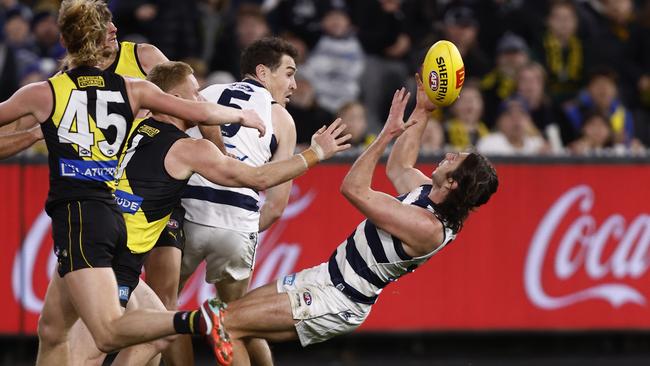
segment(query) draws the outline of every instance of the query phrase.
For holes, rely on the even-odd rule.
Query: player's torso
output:
[[[249,80],[236,83],[210,86],[201,92],[202,96],[211,102],[240,109],[254,109],[265,124],[266,130],[266,135],[260,138],[258,130],[244,127],[238,124],[230,124],[221,126],[223,140],[228,152],[244,163],[253,166],[260,166],[270,160],[277,145],[274,134],[272,119],[272,106],[273,100],[270,93],[257,82]],[[238,188],[226,187],[214,184],[195,173],[191,178],[184,196],[183,204],[187,211],[186,218],[191,221],[206,225],[244,231],[257,231],[259,218],[259,193],[249,188]],[[198,127],[188,130],[188,134],[193,137],[201,137]]]
[[[113,175],[117,165],[117,160],[133,121],[133,117],[124,79],[118,75],[90,67],[78,67],[50,78],[49,82],[54,96],[54,105],[51,117],[41,124],[49,153],[50,177],[50,191],[47,203],[48,207],[62,201],[85,199],[112,201]]]
[[[123,76],[141,79],[146,79],[146,74],[138,58],[137,49],[138,45],[131,42],[120,42],[120,47],[115,57],[114,61],[106,70]]]
[[[177,140],[188,136],[173,125],[149,119],[135,121],[116,172],[117,187],[115,193],[117,202],[124,214],[128,232],[128,247],[133,251],[139,253],[145,252],[151,249],[167,222],[174,207],[178,205],[187,180],[177,180],[170,176],[165,169],[164,161],[168,151]]]

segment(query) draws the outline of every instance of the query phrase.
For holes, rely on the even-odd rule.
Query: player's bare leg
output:
[[[145,263],[146,281],[151,288],[158,296],[167,310],[176,310],[177,307],[181,259],[182,253],[177,247],[154,247],[150,253]],[[187,335],[179,335],[163,352],[162,354],[165,365],[170,366],[175,366],[194,365],[194,360],[191,336]]]
[[[69,334],[70,346],[73,351],[70,356],[72,366],[101,366],[106,356],[106,354],[100,351],[97,347],[88,329],[81,319],[78,319],[70,330]]]
[[[260,366],[273,366],[272,355],[268,344],[264,339],[256,338],[247,338],[245,339],[233,339],[233,352],[238,356],[233,359],[233,366],[243,366],[249,364]],[[224,302],[229,303],[238,299],[245,295],[249,286],[250,277],[237,281],[227,276],[226,278],[220,281],[215,284],[218,296]],[[247,352],[248,358],[244,357],[244,352]]]
[[[77,313],[70,300],[70,296],[61,277],[55,272],[47,290],[45,301],[38,324],[38,332],[39,344],[36,365],[65,365],[69,363],[69,349],[68,332],[78,317]]]

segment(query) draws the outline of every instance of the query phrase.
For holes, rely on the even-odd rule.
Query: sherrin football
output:
[[[422,82],[428,97],[437,107],[443,107],[451,105],[458,97],[464,82],[465,76],[464,64],[461,56],[456,46],[452,43],[446,40],[440,40],[430,47],[425,57],[422,68]]]

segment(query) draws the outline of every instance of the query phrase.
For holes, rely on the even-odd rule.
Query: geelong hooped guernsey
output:
[[[149,118],[136,122],[130,134],[116,174],[117,186],[115,193],[116,200],[123,212],[127,230],[127,246],[133,253],[144,253],[149,251],[154,245],[168,221],[173,209],[180,204],[181,194],[188,180],[178,180],[170,176],[167,172],[164,165],[165,157],[171,146],[178,140],[189,136],[172,124],[165,123]]]
[[[53,92],[54,104],[52,114],[41,126],[49,153],[50,187],[46,206],[48,210],[58,203],[73,200],[100,200],[112,204],[114,199],[112,194],[114,175],[117,165],[118,155],[122,148],[127,134],[133,122],[133,117],[124,80],[121,76],[91,67],[81,66],[57,75],[48,80]]]
[[[277,144],[273,135],[273,127],[271,113],[273,100],[270,92],[255,80],[247,80],[230,84],[212,85],[201,91],[202,96],[211,102],[240,109],[254,109],[266,125],[266,134],[260,138],[257,129],[243,127],[239,124],[230,124],[221,126],[222,134],[227,151],[244,163],[255,167],[263,165],[270,160]],[[183,196],[183,206],[186,210],[186,219],[193,222],[209,226],[247,232],[257,232],[259,228],[259,193],[249,188],[238,188],[226,187],[214,184],[198,174],[194,174],[191,178]],[[200,133],[196,127],[187,131],[190,136],[201,138]]]
[[[354,301],[366,304],[374,304],[378,296],[386,285],[413,271],[445,246],[455,238],[455,233],[443,224],[445,236],[442,244],[433,251],[420,257],[410,257],[404,250],[401,241],[387,232],[377,227],[370,220],[363,220],[348,239],[340,245],[330,258],[328,265],[331,280],[334,285]],[[415,205],[426,209],[435,215],[434,203],[428,198],[432,185],[424,185],[399,198],[403,204]]]

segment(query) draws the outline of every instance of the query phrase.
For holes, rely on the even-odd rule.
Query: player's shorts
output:
[[[207,226],[185,220],[184,227],[186,238],[186,243],[181,266],[181,283],[188,279],[204,259],[206,263],[206,283],[216,283],[228,277],[238,281],[250,277],[253,270],[258,239],[258,232],[243,232]]]
[[[167,224],[161,233],[154,247],[175,247],[182,251],[184,250],[185,243],[184,226],[185,209],[181,206],[179,206],[174,208]]]
[[[117,251],[113,265],[113,269],[115,274],[118,286],[118,293],[120,304],[125,308],[132,294],[139,282],[142,267],[149,253],[150,252],[140,253],[134,253],[125,247]]]
[[[288,294],[291,305],[293,319],[298,321],[295,326],[302,347],[324,341],[338,335],[351,332],[362,324],[371,311],[371,305],[354,302],[334,286],[331,282],[327,263],[322,264],[278,279],[277,284],[277,290]]]
[[[111,267],[118,248],[125,248],[127,236],[126,229],[122,213],[117,205],[93,200],[62,202],[47,211],[52,219],[52,235],[54,243],[54,251],[58,259],[58,272],[61,277],[73,271],[85,268],[96,268]]]

